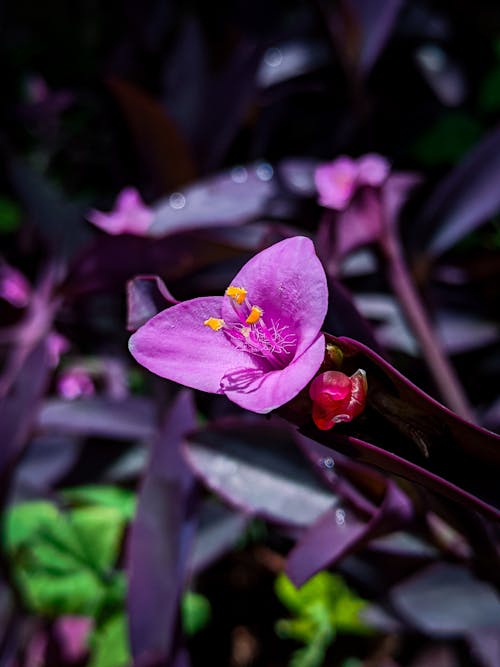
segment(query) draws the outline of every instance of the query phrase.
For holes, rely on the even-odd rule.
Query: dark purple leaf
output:
[[[205,485],[232,505],[251,515],[257,515],[276,522],[292,526],[308,526],[327,510],[338,503],[338,498],[320,485],[313,473],[304,464],[304,460],[295,449],[287,429],[264,423],[260,420],[250,419],[239,420],[234,419],[218,426],[211,426],[190,435],[186,447],[187,460]]]
[[[42,237],[56,256],[67,259],[73,256],[76,251],[86,243],[91,236],[90,226],[84,219],[85,206],[68,200],[62,192],[42,175],[35,171],[20,160],[13,160],[10,165],[10,176],[13,186],[29,215],[30,220],[40,232]]]
[[[367,525],[366,521],[359,519],[354,512],[343,508],[333,508],[326,511],[312,526],[292,550],[287,558],[286,572],[288,576],[296,586],[300,586],[320,570],[336,563],[359,544],[367,532]]]
[[[46,433],[60,433],[83,437],[98,436],[102,437],[129,440],[151,438],[155,431],[155,413],[154,406],[148,399],[137,397],[129,397],[123,400],[114,400],[102,397],[93,397],[73,400],[49,399],[44,403],[38,418],[38,428]]]
[[[386,491],[382,503],[369,522],[361,519],[348,507],[327,510],[296,545],[290,553],[287,561],[286,572],[295,585],[299,586],[323,568],[334,565],[347,554],[364,545],[372,538],[392,531],[409,523],[413,515],[412,503],[393,482],[389,480],[386,483]]]
[[[29,354],[19,372],[10,393],[0,399],[0,429],[2,444],[0,451],[0,476],[4,475],[25,446],[30,433],[33,428],[40,402],[47,384],[49,375],[49,355],[46,341],[42,340]]]
[[[461,662],[459,658],[451,647],[445,644],[437,645],[433,643],[431,646],[426,646],[423,650],[419,651],[415,660],[411,662],[410,667],[460,667]]]
[[[404,0],[385,0],[379,3],[374,3],[369,0],[343,0],[338,10],[328,17],[333,38],[337,43],[346,66],[350,69],[355,68],[362,76],[366,76],[374,66],[389,38]],[[325,3],[325,13],[329,6]]]
[[[127,604],[129,616],[130,642],[134,663],[147,664],[157,662],[168,665],[179,648],[177,641],[179,627],[179,604],[185,576],[185,562],[194,536],[195,518],[192,505],[192,496],[194,489],[194,478],[180,454],[180,443],[185,432],[194,428],[196,421],[191,392],[181,392],[168,414],[161,432],[153,444],[150,461],[139,496],[137,514],[132,526],[128,544],[127,566],[129,581]]]
[[[149,235],[159,237],[181,231],[188,231],[205,227],[240,224],[256,218],[264,213],[266,204],[276,192],[276,185],[272,167],[266,163],[257,163],[253,164],[237,166],[229,170],[193,184],[157,203],[154,208],[154,216]]]
[[[500,518],[498,479],[500,463],[500,437],[463,420],[420,390],[373,351],[352,339],[327,337],[327,341],[340,347],[344,354],[343,372],[351,374],[360,367],[367,372],[368,390],[367,408],[362,416],[350,425],[322,433],[306,423],[310,418],[310,404],[303,403],[294,409],[281,409],[281,414],[302,425],[302,432],[309,437],[357,459],[406,478],[494,518]]]
[[[173,121],[155,99],[143,90],[128,82],[114,77],[108,83],[119,104],[130,127],[138,152],[148,169],[151,177],[156,186],[158,193],[162,194],[185,184],[195,179],[196,171],[186,142]]]
[[[484,667],[500,667],[500,631],[497,627],[493,629],[482,629],[473,631],[467,635],[468,642],[471,647],[472,656]]]
[[[405,0],[383,0],[383,2],[374,3],[369,0],[347,0],[347,4],[351,7],[352,11],[358,18],[361,37],[358,59],[359,68],[366,75],[371,70],[385,46],[390,36],[400,10]]]
[[[32,494],[39,494],[57,483],[75,464],[81,448],[81,443],[76,440],[61,436],[40,436],[33,439],[28,446],[16,469],[13,481],[14,490],[13,494],[16,499]]]
[[[314,178],[315,170],[320,163],[317,159],[311,158],[288,158],[280,162],[277,168],[277,174],[284,187],[291,193],[301,197],[312,197],[317,195],[317,190]]]
[[[489,584],[474,577],[465,567],[455,564],[439,563],[429,567],[392,589],[389,595],[391,602],[404,617],[421,632],[438,637],[448,637],[470,633],[477,629],[491,629],[500,627],[500,599],[496,590]]]
[[[128,236],[110,237],[102,237],[84,251],[74,263],[65,287],[68,296],[82,295],[92,291],[113,290],[124,290],[126,282],[139,274],[158,274],[167,282],[181,278],[197,270],[237,254],[241,251],[229,248],[224,244],[196,234],[181,234],[164,239],[148,239]]]
[[[248,517],[212,500],[208,500],[202,507],[200,515],[199,527],[195,537],[192,551],[189,560],[188,569],[190,573],[196,574],[205,569],[232,548],[245,530],[249,521]]]
[[[148,320],[169,305],[180,303],[172,295],[160,277],[152,275],[146,276],[137,276],[127,283],[127,331],[135,331]]]
[[[177,124],[183,131],[191,144],[194,140],[199,115],[204,110],[203,97],[209,72],[209,57],[201,25],[196,15],[190,13],[185,16],[183,23],[177,27],[172,46],[172,55],[166,63],[163,79],[164,89],[163,101],[166,107]]]
[[[456,107],[463,103],[467,93],[467,87],[463,70],[438,43],[428,42],[416,48],[415,60],[424,78],[440,102],[449,107]]]
[[[402,315],[401,310],[396,300],[388,294],[377,293],[357,294],[356,304],[362,314],[367,318],[379,323],[376,329],[376,338],[386,349],[403,351],[413,356],[419,356],[419,346]],[[500,327],[493,322],[480,319],[476,317],[450,311],[442,311],[435,317],[435,327],[444,349],[449,355],[460,354],[494,343],[500,336]],[[341,334],[357,339],[373,348],[371,344],[355,335],[345,332]]]
[[[256,95],[257,87],[256,73],[261,59],[262,49],[259,45],[242,37],[234,48],[224,67],[207,82],[204,99],[201,105],[198,125],[195,140],[195,148],[198,160],[205,171],[213,170],[221,164],[230,145],[243,122],[246,113]]]
[[[257,80],[260,88],[267,88],[314,71],[329,61],[329,52],[325,44],[317,41],[307,40],[295,40],[277,44],[265,52],[257,73]]]
[[[498,212],[500,208],[500,191],[498,187],[500,176],[500,129],[491,132],[467,154],[463,161],[456,166],[438,185],[410,231],[413,247],[423,250],[432,257],[436,257],[449,249],[459,241]]]

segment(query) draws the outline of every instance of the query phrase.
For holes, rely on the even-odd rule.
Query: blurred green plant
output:
[[[13,506],[4,514],[3,529],[3,544],[12,569],[12,574],[27,610],[45,617],[54,618],[66,615],[86,616],[94,619],[94,629],[89,639],[90,667],[121,667],[130,663],[127,633],[127,619],[124,611],[126,590],[125,573],[117,567],[125,529],[134,516],[136,501],[134,492],[113,486],[88,485],[61,491],[64,508],[44,500],[25,502]],[[210,621],[211,609],[208,600],[201,595],[188,591],[183,596],[181,612],[184,629],[188,636],[195,634]]]
[[[284,573],[278,576],[275,583],[275,592],[282,603],[294,614],[293,618],[279,620],[276,625],[276,632],[281,638],[293,639],[304,644],[304,647],[295,651],[290,660],[290,667],[320,667],[323,663],[328,648],[334,641],[337,635],[342,633],[361,635],[371,634],[371,630],[360,618],[360,612],[366,605],[365,601],[352,592],[340,576],[323,571],[313,577],[300,588],[296,588]]]
[[[5,197],[0,197],[0,234],[7,234],[15,231],[21,226],[22,215],[19,206],[13,201]]]
[[[418,138],[413,147],[413,155],[424,165],[428,167],[445,166],[453,165],[480,139],[483,130],[481,124],[471,116],[461,111],[450,111],[445,113],[427,130]]]
[[[482,112],[487,113],[493,113],[500,110],[500,38],[493,43],[493,48],[496,62],[488,72],[481,83],[479,91],[479,106]]]

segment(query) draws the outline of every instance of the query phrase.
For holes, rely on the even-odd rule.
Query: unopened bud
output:
[[[313,405],[312,415],[315,425],[321,430],[327,430],[331,428],[337,423],[350,421],[363,412],[366,404],[367,386],[366,374],[364,370],[360,369],[350,377],[340,371],[328,371],[320,374],[312,381],[309,392]]]

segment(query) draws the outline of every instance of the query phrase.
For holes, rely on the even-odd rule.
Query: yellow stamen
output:
[[[260,307],[256,306],[252,306],[251,311],[247,318],[246,319],[246,323],[251,325],[257,323],[260,319],[263,314],[263,310]]]
[[[237,304],[241,305],[245,300],[247,295],[247,291],[244,288],[231,285],[226,290],[225,294],[236,301]]]
[[[211,317],[204,321],[204,325],[209,327],[214,331],[219,331],[225,324],[224,320],[220,318],[217,318]]]

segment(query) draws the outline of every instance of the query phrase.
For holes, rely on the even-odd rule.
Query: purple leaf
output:
[[[326,511],[338,503],[338,498],[320,485],[315,476],[304,463],[303,459],[294,448],[288,430],[253,419],[238,420],[234,419],[217,426],[211,426],[190,435],[186,445],[186,457],[195,473],[207,487],[231,504],[247,514],[260,516],[269,520],[291,526],[308,526]]]
[[[404,0],[383,0],[383,2],[374,3],[370,0],[347,0],[353,12],[357,15],[361,32],[361,40],[358,60],[360,70],[366,75],[372,69],[389,38]]]
[[[129,614],[130,642],[134,661],[142,664],[157,661],[167,665],[179,648],[176,639],[179,621],[179,603],[185,576],[185,561],[192,542],[194,530],[194,516],[192,504],[192,496],[194,489],[194,478],[180,454],[180,444],[183,434],[195,427],[195,412],[191,393],[181,392],[170,410],[162,430],[153,445],[148,469],[139,496],[137,514],[132,526],[127,549],[127,567],[129,578],[127,605]]]
[[[14,488],[13,495],[17,498],[32,494],[38,494],[47,490],[58,482],[74,465],[80,452],[81,445],[78,441],[61,436],[40,436],[33,439],[29,444],[16,469],[13,481]]]
[[[195,537],[192,551],[189,560],[188,569],[190,573],[196,574],[208,567],[233,547],[246,528],[249,522],[249,517],[241,513],[236,512],[213,500],[208,500],[202,507],[200,515],[199,527]]]
[[[476,630],[467,634],[467,639],[470,646],[472,654],[483,667],[500,667],[500,631],[497,627],[493,629],[485,629]]]
[[[288,556],[286,572],[295,585],[299,586],[323,568],[334,565],[346,555],[366,544],[372,538],[392,531],[405,525],[412,519],[413,513],[411,502],[393,482],[388,479],[383,501],[368,523],[348,507],[327,510],[296,545]]]
[[[455,564],[439,563],[429,567],[392,589],[389,595],[391,601],[399,612],[420,631],[435,637],[451,637],[482,629],[491,629],[500,627],[500,599],[497,592],[490,584],[474,577],[465,567]]]
[[[331,508],[326,511],[312,526],[293,548],[288,557],[286,567],[286,574],[296,586],[300,586],[320,570],[336,563],[357,546],[363,539],[367,531],[366,521],[360,520],[352,510],[341,508]]]
[[[281,414],[302,425],[302,430],[307,436],[355,458],[411,480],[458,502],[464,503],[493,518],[500,518],[498,490],[498,471],[500,464],[500,437],[463,420],[420,390],[369,348],[352,339],[327,337],[327,342],[337,345],[344,351],[343,372],[351,373],[360,368],[366,370],[369,387],[367,409],[350,427],[339,428],[320,434],[318,430],[304,424],[310,417],[310,407],[302,413],[283,410]]]
[[[323,42],[302,39],[284,42],[270,48],[265,52],[257,73],[258,84],[262,88],[267,88],[285,82],[313,71],[328,63],[330,53]]]
[[[41,235],[55,254],[66,259],[72,256],[91,236],[90,227],[84,220],[83,215],[85,206],[69,201],[59,189],[44,177],[19,160],[13,160],[10,165],[10,176],[13,186],[28,212],[30,220],[39,230]]]
[[[183,185],[195,178],[196,172],[186,141],[173,121],[159,103],[145,91],[127,81],[114,77],[107,82],[118,102],[130,127],[138,152],[149,171],[150,177],[155,184],[158,192],[163,193]]]
[[[355,67],[363,77],[368,75],[386,44],[389,38],[404,0],[384,0],[378,3],[374,3],[369,0],[343,0],[339,9],[330,18],[332,36],[339,45],[346,65],[350,68]]]
[[[278,176],[284,187],[293,194],[302,197],[312,197],[316,195],[317,191],[315,181],[315,172],[319,164],[318,160],[311,158],[287,158],[279,163],[277,170]]]
[[[328,310],[324,325],[325,330],[338,336],[346,336],[358,340],[383,355],[383,352],[375,336],[373,329],[354,301],[352,296],[342,282],[331,276],[328,276],[329,298]]]
[[[125,283],[137,275],[144,274],[148,275],[157,274],[168,282],[184,277],[185,275],[229,257],[237,255],[241,249],[228,249],[224,244],[196,234],[181,234],[165,239],[149,239],[129,236],[103,237],[87,247],[75,261],[65,286],[67,296],[79,296],[93,291],[112,290],[123,290]]]
[[[0,450],[0,475],[4,475],[25,446],[38,410],[49,376],[49,355],[46,341],[41,341],[28,355],[16,378],[11,392],[0,399],[0,432],[2,436],[2,446]]]
[[[153,404],[147,399],[138,397],[129,397],[123,400],[115,400],[102,397],[93,397],[86,399],[80,399],[72,401],[57,399],[50,399],[45,402],[39,414],[38,423],[39,429],[47,433],[62,433],[69,435],[88,437],[93,436],[128,440],[139,439],[149,439],[153,435],[155,426],[155,413]]]
[[[436,257],[449,249],[459,241],[498,212],[500,208],[500,191],[498,187],[500,176],[500,130],[496,129],[490,133],[466,155],[464,159],[445,177],[437,187],[414,224],[412,238],[413,244],[432,257]]]
[[[233,49],[223,68],[207,83],[204,99],[200,108],[200,115],[195,140],[196,153],[204,170],[210,170],[219,166],[243,122],[245,114],[256,95],[257,85],[256,72],[261,59],[262,48],[254,42],[242,37]]]
[[[135,331],[149,319],[165,308],[167,304],[175,304],[180,302],[173,297],[163,281],[159,276],[151,275],[142,275],[134,278],[127,283],[127,331]]]
[[[160,201],[153,207],[154,215],[149,236],[160,237],[180,231],[188,231],[205,227],[242,224],[263,214],[267,203],[276,192],[276,185],[271,166],[266,163],[258,163],[239,166],[188,186]]]

